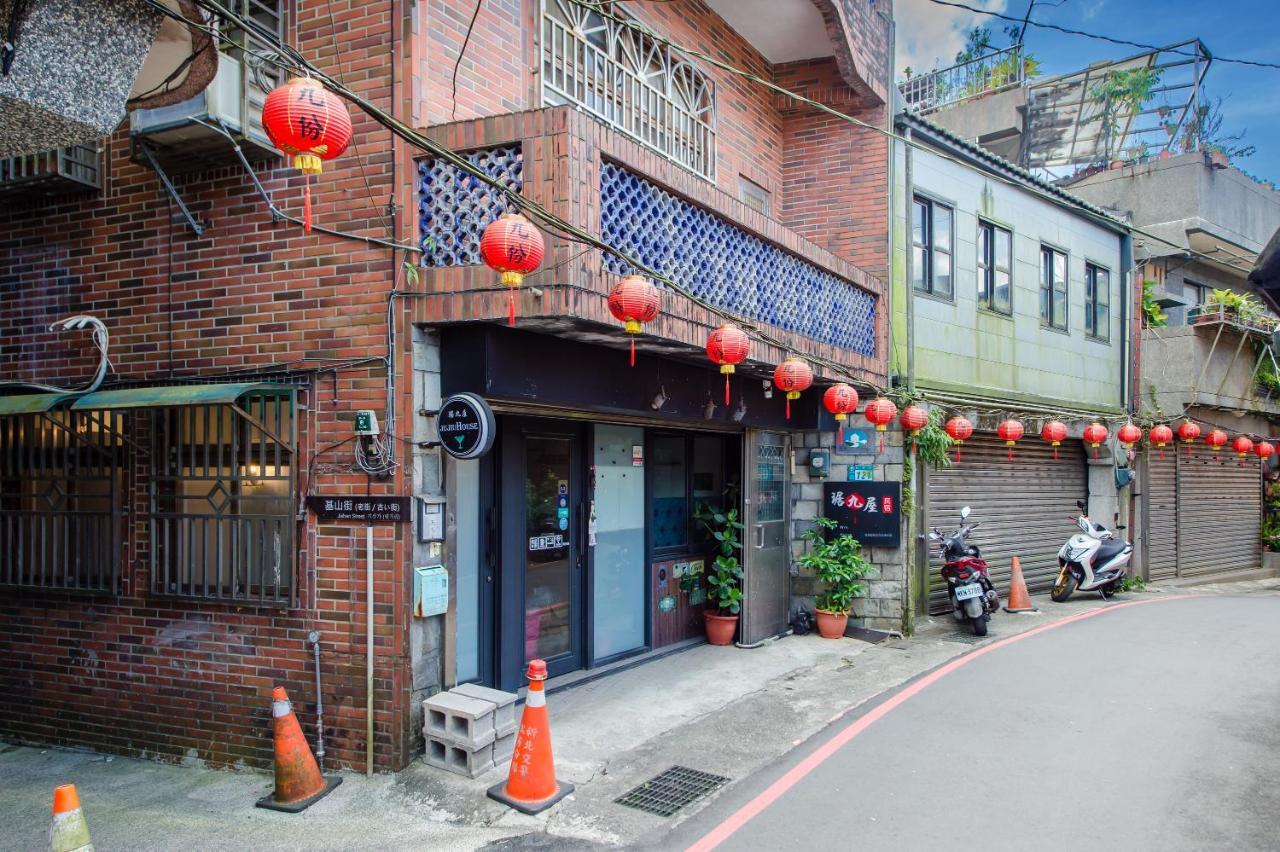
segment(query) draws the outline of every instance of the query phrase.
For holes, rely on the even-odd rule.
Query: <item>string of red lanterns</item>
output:
[[[343,100],[316,80],[308,77],[292,78],[268,94],[262,109],[263,127],[272,144],[284,153],[293,157],[293,164],[304,176],[303,227],[310,234],[312,223],[310,176],[322,173],[322,161],[338,157],[345,151],[352,139],[351,119]]]
[[[525,275],[533,271],[541,264],[545,250],[544,241],[539,231],[523,215],[508,212],[487,226],[481,237],[480,250],[483,262],[491,269],[500,273],[501,284],[509,288],[509,325],[514,327],[516,314],[516,291],[521,285]]]
[[[1185,444],[1188,458],[1190,458],[1192,450],[1192,445],[1199,437],[1201,433],[1200,427],[1189,420],[1185,420],[1179,426],[1177,430],[1178,438]]]
[[[884,397],[880,397],[868,403],[864,412],[864,416],[875,428],[878,434],[878,451],[883,453],[884,447],[883,435],[888,425],[897,417],[898,411],[897,406],[890,400]]]
[[[837,423],[837,444],[843,444],[843,425],[849,415],[856,410],[859,400],[857,392],[853,387],[845,383],[837,383],[827,388],[823,396],[824,407],[833,415]]]
[[[1021,439],[1025,433],[1024,425],[1019,421],[1011,418],[1002,421],[998,424],[997,431],[997,436],[1004,441],[1008,451],[1008,460],[1013,461],[1013,448],[1017,441]]]
[[[1164,460],[1164,447],[1173,441],[1174,437],[1174,433],[1170,427],[1164,424],[1159,424],[1151,428],[1149,435],[1149,440],[1159,449],[1160,455],[1160,459]]]
[[[1051,444],[1054,452],[1054,459],[1056,463],[1059,459],[1059,453],[1058,449],[1062,442],[1066,438],[1068,431],[1066,424],[1056,420],[1050,420],[1043,425],[1041,432],[1042,439]]]
[[[909,432],[912,438],[912,452],[916,450],[916,439],[921,429],[928,425],[929,419],[928,413],[921,407],[914,405],[908,405],[902,411],[900,417],[900,423],[905,432]]]
[[[1227,444],[1228,440],[1228,436],[1224,430],[1214,428],[1204,438],[1205,442],[1212,450],[1216,458],[1223,446]]]
[[[624,331],[631,336],[630,349],[630,366],[635,367],[635,336],[641,333],[642,325],[656,319],[660,312],[661,299],[659,289],[646,279],[638,275],[630,275],[619,281],[609,295],[608,306],[611,313],[617,320],[624,323]]]
[[[807,361],[797,357],[789,357],[776,367],[773,380],[775,387],[784,392],[786,397],[786,406],[785,410],[786,418],[790,420],[791,408],[791,401],[800,397],[803,391],[811,387],[813,380],[813,371]]]
[[[961,459],[961,452],[960,447],[966,439],[972,436],[974,429],[973,424],[967,419],[961,416],[954,416],[945,423],[945,430],[956,446],[956,452],[955,459],[958,463]]]
[[[1093,422],[1084,429],[1083,436],[1084,441],[1090,444],[1095,451],[1095,459],[1099,458],[1098,450],[1100,446],[1107,438],[1109,433],[1105,426],[1098,422]]]
[[[735,365],[742,362],[749,355],[750,339],[742,329],[732,323],[725,323],[710,333],[706,347],[707,354],[711,361],[719,365],[720,371],[725,377],[725,406],[730,404],[730,377],[735,371]]]

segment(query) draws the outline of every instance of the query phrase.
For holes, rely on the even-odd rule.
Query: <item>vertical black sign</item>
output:
[[[901,542],[901,482],[824,482],[824,515],[837,521],[836,535],[849,534],[864,545],[880,547],[899,547]]]

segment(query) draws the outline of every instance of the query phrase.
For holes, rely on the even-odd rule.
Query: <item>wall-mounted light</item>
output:
[[[659,392],[655,394],[650,403],[651,408],[656,411],[661,410],[668,398],[665,393],[665,388],[661,386]]]
[[[763,394],[765,399],[773,399],[773,385],[771,380],[766,379],[762,381],[763,387]]]
[[[715,401],[709,398],[703,409],[703,415],[704,419],[709,420],[713,418],[717,407]]]
[[[740,396],[738,405],[736,409],[732,414],[732,418],[735,423],[739,423],[743,420],[747,413],[747,407],[745,401],[745,399]]]

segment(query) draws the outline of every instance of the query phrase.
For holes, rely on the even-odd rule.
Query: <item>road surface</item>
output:
[[[672,834],[655,841],[661,848],[853,850],[1179,850],[1280,848],[1280,595],[1140,600],[1136,605],[1112,608],[983,647],[848,715],[766,771],[735,785]]]

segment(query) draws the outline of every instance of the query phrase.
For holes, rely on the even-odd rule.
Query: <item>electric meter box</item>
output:
[[[432,566],[419,566],[414,569],[414,617],[426,617],[445,614],[448,608],[448,572],[442,564]]]
[[[373,436],[379,434],[379,427],[375,412],[372,410],[357,410],[355,418],[355,434],[362,436]]]

